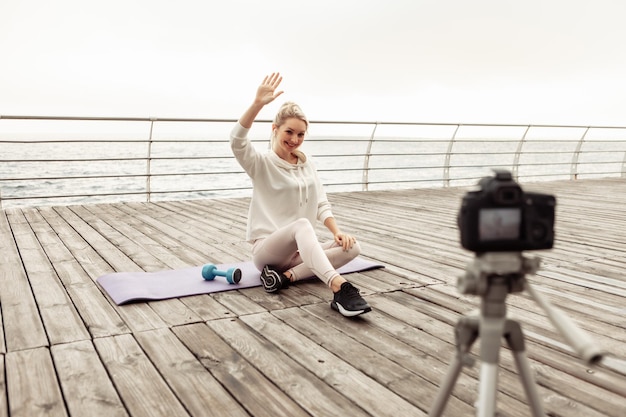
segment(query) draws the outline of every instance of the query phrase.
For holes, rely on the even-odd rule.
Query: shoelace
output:
[[[351,285],[345,287],[346,289],[342,291],[347,299],[359,299],[360,297],[360,290],[355,287]]]

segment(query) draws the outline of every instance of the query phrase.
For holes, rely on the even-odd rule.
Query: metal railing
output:
[[[232,156],[228,143],[229,133],[236,119],[0,116],[0,207],[122,201],[156,201],[170,199],[208,198],[250,195],[251,183]],[[312,156],[328,192],[468,185],[489,173],[490,168],[510,169],[519,182],[600,177],[626,177],[626,126],[582,126],[333,121],[311,121],[303,149]],[[271,121],[260,119],[250,133],[254,146],[267,147]]]

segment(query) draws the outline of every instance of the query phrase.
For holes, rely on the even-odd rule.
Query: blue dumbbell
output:
[[[203,266],[202,271],[202,275],[204,279],[210,281],[214,280],[216,276],[221,276],[225,277],[227,281],[231,284],[238,284],[241,279],[242,274],[241,269],[237,268],[231,268],[225,271],[218,270],[216,266],[212,264],[208,264]]]

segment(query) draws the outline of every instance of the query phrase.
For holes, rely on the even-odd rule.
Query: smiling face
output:
[[[279,126],[275,124],[272,125],[273,133],[272,150],[281,158],[292,163],[297,162],[297,157],[292,154],[300,147],[304,140],[307,128],[307,124],[302,120],[295,117],[290,117],[284,121],[284,123]]]

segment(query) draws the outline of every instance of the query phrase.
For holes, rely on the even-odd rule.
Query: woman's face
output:
[[[283,159],[289,160],[292,153],[300,147],[304,140],[307,128],[307,124],[303,121],[297,118],[289,118],[279,127],[275,125],[272,126],[275,136],[273,143],[273,149],[276,154]]]

